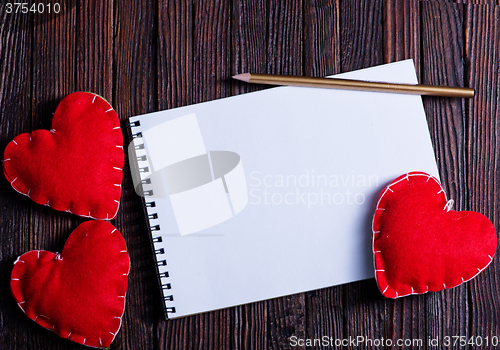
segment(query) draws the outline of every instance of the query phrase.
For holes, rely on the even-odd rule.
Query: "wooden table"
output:
[[[124,1],[61,0],[61,14],[7,14],[5,4],[0,6],[0,142],[2,150],[17,134],[41,128],[50,129],[52,114],[61,98],[74,91],[92,91],[107,98],[118,111],[126,137],[125,122],[131,116],[206,101],[264,88],[235,82],[229,78],[234,74],[247,71],[314,76],[324,76],[408,58],[414,58],[420,83],[475,87],[475,99],[423,98],[443,186],[458,210],[472,209],[487,215],[499,230],[500,190],[500,0],[469,1],[355,0],[160,0]],[[289,337],[346,339],[362,336],[374,340],[423,339],[423,348],[440,349],[446,336],[474,336],[475,341],[500,337],[500,269],[498,256],[489,268],[472,281],[450,290],[394,300],[383,299],[372,279],[169,321],[163,318],[146,223],[141,211],[141,199],[134,193],[129,167],[125,165],[121,209],[113,223],[122,233],[127,243],[132,265],[122,327],[111,349],[280,349],[293,348]],[[16,257],[33,248],[60,252],[68,235],[84,219],[35,204],[14,191],[3,176],[0,183],[0,349],[80,349],[84,347],[62,339],[26,318],[14,302],[9,289],[10,274]],[[429,339],[439,338],[440,347],[428,346]],[[349,343],[347,348],[361,348]]]

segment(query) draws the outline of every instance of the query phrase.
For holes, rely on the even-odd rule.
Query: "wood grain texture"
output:
[[[4,11],[0,12],[0,73],[2,78],[0,82],[0,143],[3,150],[11,139],[19,133],[29,131],[31,127],[31,111],[32,89],[31,80],[32,72],[33,18],[28,16],[23,17],[13,16]],[[29,322],[15,302],[10,292],[10,276],[13,264],[17,257],[29,249],[30,242],[26,234],[30,229],[29,219],[31,204],[28,198],[20,198],[3,175],[0,181],[0,316],[0,342],[2,349],[28,348],[30,341],[27,334],[30,329]]]
[[[383,63],[383,3],[381,0],[367,1],[358,1],[340,0],[340,22],[342,26],[340,32],[341,54],[341,72],[365,68],[371,66]]]
[[[320,77],[340,73],[341,46],[340,43],[340,25],[339,0],[314,0],[314,1],[304,1],[304,38],[303,67],[304,75],[309,76]]]
[[[427,84],[460,86],[464,86],[464,22],[464,13],[462,5],[443,2],[441,3],[424,1],[421,9],[423,26],[422,31],[422,83]],[[442,184],[449,198],[455,199],[455,210],[467,210],[467,200],[468,196],[466,160],[467,148],[464,102],[460,99],[424,98],[423,100]],[[467,335],[469,318],[468,285],[464,284],[453,289],[426,295],[427,303],[426,313],[427,321],[426,327],[429,336],[442,338],[448,335]]]
[[[164,62],[168,65],[177,65],[185,62],[188,72],[181,80],[183,84],[190,86],[192,91],[189,98],[195,103],[230,96],[231,88],[229,77],[231,68],[231,1],[226,0],[218,1],[200,1],[189,3],[178,5],[176,15],[172,10],[173,3],[162,4],[167,6],[163,11],[160,26],[163,35],[179,35],[179,42],[175,42],[173,49],[178,53],[174,56],[170,55],[171,62]],[[157,325],[158,342],[163,349],[180,348],[195,349],[202,348],[225,349],[230,347],[233,340],[231,336],[231,329],[236,311],[232,308],[168,321],[158,320]],[[163,79],[171,80],[176,78],[175,74],[162,75]],[[168,82],[163,81],[161,85],[165,86]],[[167,30],[166,24],[173,30]],[[165,15],[169,13],[168,22]],[[182,343],[184,347],[177,347]]]
[[[321,0],[317,1],[304,1],[304,37],[303,68],[305,76],[325,76],[340,73],[341,52],[340,35],[340,5],[338,0]],[[332,338],[342,339],[346,337],[344,319],[347,310],[343,308],[343,297],[342,288],[332,287],[305,293],[305,336],[309,338],[320,339],[325,336]]]
[[[383,1],[358,2],[348,1],[341,1],[340,16],[341,29],[340,34],[341,72],[354,70],[376,65],[383,63],[383,11]],[[382,298],[375,284],[374,280],[351,283],[337,288],[342,290],[342,306],[341,311],[343,319],[343,333],[345,337],[360,335],[373,339],[387,338],[390,330],[385,322],[379,322],[381,315],[386,315],[389,301]],[[355,348],[351,343],[348,348]],[[372,231],[367,226],[367,232]]]
[[[302,40],[303,32],[302,28],[303,20],[303,5],[302,0],[268,0],[268,30],[267,43],[268,47],[267,54],[267,73],[271,74],[302,75],[302,56],[303,44]]]
[[[267,64],[268,60],[267,53],[268,46],[267,39],[267,25],[268,21],[267,10],[267,1],[263,0],[233,0],[232,5],[233,10],[232,21],[233,25],[232,30],[232,61],[231,74],[238,74],[247,72],[264,73],[267,71]],[[266,87],[253,84],[246,84],[233,81],[233,87],[232,94],[237,94],[260,90]]]
[[[267,73],[278,74],[302,75],[303,43],[303,0],[268,0],[268,14],[267,58]],[[267,340],[266,349],[292,349],[288,338],[293,335],[301,338],[305,338],[305,294],[302,293],[266,301],[267,307]]]
[[[112,1],[102,1],[81,0],[78,5],[77,11],[76,28],[77,32],[76,53],[76,91],[89,91],[100,95],[113,105],[113,24],[114,20],[113,5]]]
[[[384,41],[383,45],[384,49],[384,62],[386,63],[408,59],[413,59],[417,73],[417,77],[420,78],[420,0],[384,0],[383,4],[384,24]]]
[[[266,72],[268,59],[267,54],[267,26],[268,21],[267,2],[263,0],[232,0],[232,6],[231,53],[232,59],[231,74],[246,72]],[[231,333],[233,340],[230,349],[267,349],[268,335],[268,301],[263,301],[234,308],[234,315]],[[252,84],[248,84],[232,81],[232,95],[260,90],[267,87]]]
[[[194,4],[194,31],[193,54],[194,58],[193,75],[193,102],[197,103],[229,96],[231,92],[231,19],[230,15],[231,11],[231,0],[217,0],[215,1],[196,1]]]
[[[114,4],[114,44],[113,51],[115,70],[113,81],[113,96],[114,106],[121,120],[125,120],[132,116],[157,110],[157,76],[156,43],[157,27],[156,23],[157,5],[156,1],[148,1],[129,3],[119,1]],[[128,161],[124,167],[121,206],[114,223],[125,239],[131,263],[125,311],[121,329],[111,347],[118,349],[135,349],[139,343],[143,349],[153,349],[155,345],[155,319],[163,317],[160,301],[158,285],[148,232],[143,213],[141,199],[134,193]],[[124,143],[126,150],[128,145],[126,137]]]
[[[420,75],[421,53],[420,1],[408,0],[385,0],[383,4],[384,24],[383,46],[384,48],[384,62],[387,63],[407,59],[413,59],[418,80],[421,81]],[[382,303],[380,310],[384,312],[384,320],[393,319],[393,325],[386,330],[388,339],[422,340],[425,342],[428,338],[427,327],[427,304],[425,298],[417,297],[413,297]],[[417,347],[418,343],[411,343]]]
[[[59,102],[67,95],[75,91],[76,81],[75,51],[76,39],[76,8],[65,4],[64,8],[59,15],[46,13],[39,15],[33,15],[34,25],[34,35],[32,59],[33,69],[32,84],[33,88],[32,99],[32,122],[31,131],[38,129],[51,129],[53,115]],[[61,252],[67,238],[83,219],[69,213],[58,212],[48,207],[32,203],[29,221],[30,229],[23,232],[25,238],[31,242],[29,250],[38,249]],[[33,347],[40,342],[53,349],[66,349],[74,346],[70,341],[61,342],[60,337],[40,327],[27,318],[33,328],[28,338]]]
[[[158,106],[159,110],[173,108],[187,105],[192,103],[193,97],[193,45],[194,39],[193,34],[194,28],[193,5],[191,0],[176,1],[174,0],[163,0],[158,2]]]
[[[468,84],[476,90],[476,97],[467,104],[468,144],[468,169],[469,206],[471,210],[479,211],[488,217],[494,224],[499,233],[499,219],[500,197],[499,185],[500,173],[500,92],[499,87],[500,79],[500,7],[477,5],[467,5],[467,25],[466,50],[468,66],[466,79]],[[500,292],[499,287],[499,261],[497,256],[489,268],[470,283],[471,335],[481,334],[490,338],[500,333],[500,326],[498,313]]]

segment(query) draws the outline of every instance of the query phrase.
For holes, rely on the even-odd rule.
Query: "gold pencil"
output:
[[[248,73],[244,73],[233,76],[234,79],[249,83],[294,86],[313,87],[339,89],[384,92],[422,95],[451,97],[470,98],[474,97],[474,89],[461,87],[435,86],[415,84],[404,84],[364,81],[344,79],[292,76]]]

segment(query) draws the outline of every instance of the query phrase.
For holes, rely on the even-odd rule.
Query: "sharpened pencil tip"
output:
[[[251,74],[249,73],[241,73],[243,74],[238,74],[233,76],[232,78],[238,80],[246,82],[249,82],[251,77]]]

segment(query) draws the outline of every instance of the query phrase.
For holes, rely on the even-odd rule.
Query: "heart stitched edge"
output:
[[[30,196],[30,190],[26,191],[22,191],[19,187],[14,184],[18,177],[13,178],[9,173],[8,168],[6,164],[11,158],[4,158],[2,161],[3,167],[3,171],[6,178],[10,183],[12,187],[15,191],[32,199]],[[104,217],[98,217],[91,215],[91,211],[88,214],[84,213],[78,213],[71,210],[69,207],[65,212],[71,213],[82,217],[101,220],[111,220],[115,219],[118,213],[120,206],[120,196],[119,198],[114,200],[117,204],[116,210],[110,217],[109,213]],[[88,94],[91,99],[92,97],[92,104],[95,102],[96,98],[99,98],[109,105],[110,108],[105,113],[112,111],[116,113],[116,112],[109,102],[104,98],[97,94],[89,92],[75,92],[63,98],[63,100],[70,96],[74,94]],[[124,161],[121,167],[112,166],[113,171],[120,171],[122,174]],[[10,143],[17,145],[16,138],[24,134],[28,134],[31,139],[31,133],[26,133],[16,136]],[[119,130],[121,134],[121,127],[118,120],[118,124],[114,126],[113,130]],[[46,203],[34,202],[52,208],[49,202]],[[123,143],[116,145],[117,148],[124,150]],[[52,133],[58,132],[54,128],[49,131]],[[119,187],[122,188],[122,183],[114,185]]]
[[[104,225],[108,225],[110,230],[108,234],[117,236],[117,239],[122,241],[125,249],[119,252],[127,254],[128,270],[124,274],[127,278],[124,295],[118,297],[123,300],[123,308],[121,314],[113,318],[119,319],[119,324],[115,332],[108,332],[112,337],[103,341],[99,337],[99,344],[92,344],[86,343],[86,337],[75,333],[59,330],[54,322],[48,317],[44,315],[37,315],[34,317],[30,317],[24,304],[26,304],[26,299],[16,284],[20,282],[16,270],[16,265],[20,263],[24,263],[23,258],[32,254],[37,254],[37,259],[47,257],[62,261],[64,252],[65,245],[61,253],[55,253],[44,250],[31,250],[19,256],[14,263],[14,267],[11,273],[10,286],[13,297],[21,311],[30,319],[42,327],[55,333],[61,337],[88,347],[95,348],[107,348],[113,342],[121,327],[123,316],[125,312],[128,278],[130,271],[130,260],[127,247],[124,239],[120,232],[112,225],[105,221],[98,220],[94,221],[87,221],[79,225],[72,233],[84,227],[88,230],[87,226]],[[71,235],[66,242],[70,239]]]
[[[375,230],[375,222],[377,217],[375,214],[372,221],[372,244],[373,262],[375,270],[375,279],[381,294],[388,298],[396,299],[410,295],[414,295],[425,294],[429,292],[428,285],[426,291],[421,293],[414,291],[413,287],[411,287],[412,292],[404,294],[399,294],[398,291],[393,288],[391,288],[388,282],[386,287],[382,289],[380,282],[381,276],[383,276],[383,280],[387,281],[385,274],[385,270],[377,266],[376,255],[382,252],[376,250],[375,245],[375,241],[376,235],[381,232]],[[444,200],[446,204],[442,210],[450,211],[454,202],[452,199],[448,200],[445,192],[439,180],[430,174],[423,172],[413,171],[400,176],[393,181],[387,186],[385,188],[380,195],[374,212],[386,210],[379,206],[383,198],[389,191],[393,192],[390,187],[403,181],[409,181],[410,177],[418,176],[427,178],[427,181],[432,180],[439,186],[440,190],[437,194],[441,193],[444,197]],[[494,252],[493,255],[488,255],[489,261],[485,266],[477,268],[478,272],[468,279],[461,278],[462,282],[452,286],[443,285],[442,289],[450,289],[458,286],[473,279],[486,269],[491,263],[494,257]],[[387,295],[390,291],[393,295]]]

